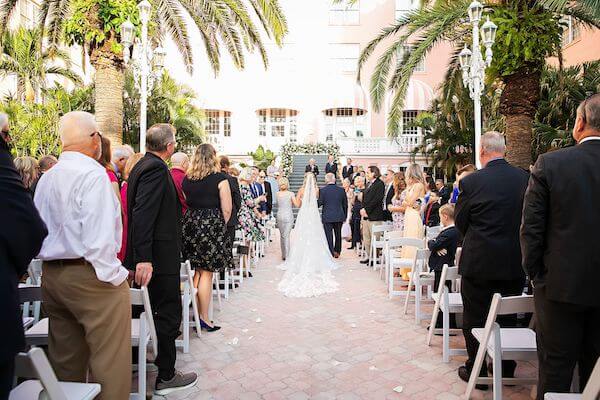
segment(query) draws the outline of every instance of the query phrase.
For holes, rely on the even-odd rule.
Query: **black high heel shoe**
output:
[[[217,325],[212,326],[212,327],[207,324],[201,319],[200,318],[200,323],[201,329],[208,332],[212,332],[220,330],[222,328],[219,326],[215,326]]]

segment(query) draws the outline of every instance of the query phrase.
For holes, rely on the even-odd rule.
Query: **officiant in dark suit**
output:
[[[326,185],[319,192],[318,204],[322,209],[322,220],[325,233],[330,251],[335,258],[338,258],[341,252],[342,241],[341,230],[343,223],[347,219],[348,201],[344,189],[336,185],[336,179],[334,173],[329,173],[325,175]]]
[[[306,167],[305,169],[305,173],[310,172],[312,172],[315,176],[316,178],[319,174],[319,169],[317,165],[315,164],[315,160],[311,158],[309,161],[309,163]]]
[[[521,228],[521,244],[523,252],[523,265],[532,282],[534,289],[536,327],[539,365],[538,400],[542,400],[546,392],[569,393],[575,364],[578,363],[580,389],[585,386],[600,354],[600,301],[597,285],[600,280],[600,258],[597,250],[600,221],[598,202],[600,195],[600,101],[600,94],[596,94],[583,102],[578,109],[573,134],[578,145],[541,155],[532,170],[523,206],[523,220]]]
[[[471,328],[484,328],[493,295],[498,292],[503,296],[521,295],[524,287],[525,277],[521,262],[521,249],[519,241],[519,231],[523,198],[527,184],[528,174],[524,170],[511,166],[504,158],[506,148],[504,135],[497,132],[487,132],[482,137],[480,155],[483,168],[460,180],[460,190],[455,215],[455,225],[464,238],[459,269],[462,279],[461,292],[464,309],[463,331],[469,360],[457,371],[461,379],[468,381],[479,344],[471,332]],[[508,377],[514,376],[516,365],[515,361],[507,360],[503,362],[503,376]],[[516,318],[499,318],[500,326],[514,326]],[[485,362],[480,372],[481,376],[487,376],[487,368]],[[476,388],[486,389],[488,385],[477,385]]]
[[[352,182],[354,178],[354,167],[352,164],[352,159],[348,157],[347,161],[347,165],[344,166],[342,170],[342,178],[344,179],[349,178]]]
[[[328,161],[325,167],[325,173],[331,173],[337,178],[338,169],[338,165],[333,156],[329,154],[328,159]]]

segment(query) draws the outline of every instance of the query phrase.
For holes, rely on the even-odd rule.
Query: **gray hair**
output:
[[[149,128],[147,132],[146,139],[146,146],[148,151],[162,152],[166,150],[169,143],[174,143],[176,130],[171,124],[162,123],[160,124],[156,124]]]
[[[502,133],[495,131],[489,131],[484,134],[481,139],[481,146],[483,150],[487,153],[498,153],[505,154],[506,150],[506,144],[504,135]]]
[[[250,181],[252,178],[253,171],[251,167],[246,167],[241,171],[238,178],[241,180],[248,181]]]
[[[600,93],[596,93],[598,94],[593,95],[582,102],[579,106],[577,110],[578,115],[585,121],[586,126],[596,131],[600,131]]]
[[[2,128],[9,123],[9,119],[8,115],[4,113],[0,113],[0,129]]]
[[[180,152],[175,152],[171,157],[171,163],[173,166],[177,166],[181,167],[185,162],[189,162],[189,158],[186,153]]]
[[[116,147],[112,149],[112,158],[113,160],[117,160],[123,158],[128,159],[131,155],[135,154],[134,153],[130,148],[129,146],[122,145],[120,146],[116,146]]]
[[[326,183],[334,183],[336,179],[334,174],[332,173],[328,173],[325,175],[325,179]]]

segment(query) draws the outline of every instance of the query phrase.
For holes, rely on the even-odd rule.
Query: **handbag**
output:
[[[342,238],[346,239],[350,239],[352,235],[351,230],[350,224],[347,221],[343,223],[341,231]]]

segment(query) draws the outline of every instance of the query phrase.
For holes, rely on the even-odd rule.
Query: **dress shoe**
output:
[[[335,258],[339,258],[340,256],[341,255],[337,252],[334,252],[333,257]]]
[[[360,263],[363,264],[369,264],[369,259],[365,259],[367,260],[361,260]]]
[[[458,375],[463,381],[468,383],[469,381],[470,375],[471,373],[466,366],[460,366],[458,370]],[[476,389],[484,391],[488,390],[489,386],[486,384],[476,384],[475,387]]]
[[[221,329],[221,327],[215,325],[211,326],[206,323],[201,319],[200,320],[201,329],[208,332],[212,332],[217,331]]]
[[[353,246],[349,247],[346,249],[351,250],[355,249],[355,246]]]

